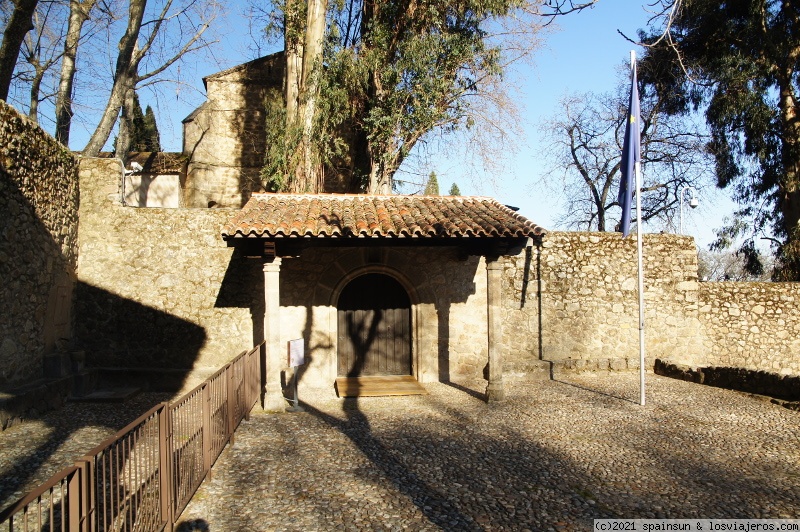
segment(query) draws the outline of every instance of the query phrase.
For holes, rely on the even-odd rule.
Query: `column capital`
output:
[[[500,261],[500,257],[496,256],[485,256],[486,270],[502,270],[502,265]]]
[[[270,272],[279,272],[281,264],[281,258],[275,257],[263,263],[263,270],[265,273]]]

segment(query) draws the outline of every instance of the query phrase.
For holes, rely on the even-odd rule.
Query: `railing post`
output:
[[[210,469],[212,461],[212,447],[211,406],[211,384],[207,381],[204,385],[202,391],[202,426],[203,442],[202,446],[203,452],[203,474],[205,475]]]
[[[83,530],[90,532],[95,532],[98,530],[97,523],[97,495],[95,457],[89,456],[83,456],[75,465],[82,468],[83,472],[84,492],[83,491],[85,524]]]
[[[229,439],[231,445],[233,445],[233,431],[235,426],[236,404],[234,379],[235,367],[235,362],[229,365],[227,370],[225,379],[227,396],[227,408],[228,414],[227,416],[226,439]]]
[[[173,502],[176,498],[172,472],[172,430],[171,409],[168,402],[163,402],[163,408],[158,417],[159,421],[159,458],[160,508],[162,521],[166,523],[166,532],[171,532],[173,528]]]
[[[245,398],[244,413],[244,419],[250,421],[250,414],[253,402],[254,402],[253,398],[254,394],[253,385],[254,380],[253,376],[254,370],[253,363],[255,350],[250,350],[247,355],[245,360],[243,377],[244,381]]]
[[[68,515],[64,520],[68,525],[68,530],[78,531],[82,532],[86,531],[85,497],[84,495],[86,475],[85,464],[78,462],[75,464],[77,468],[69,477],[67,487],[67,509]]]

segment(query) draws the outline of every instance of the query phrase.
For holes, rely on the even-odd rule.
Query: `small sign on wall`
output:
[[[302,338],[296,339],[288,341],[288,349],[289,367],[298,367],[305,364],[304,353],[304,341]]]

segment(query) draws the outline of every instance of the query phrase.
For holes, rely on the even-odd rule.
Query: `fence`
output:
[[[0,513],[0,532],[31,531],[143,532],[170,530],[243,419],[248,416],[260,393],[261,372],[260,345],[241,354],[193,390],[175,402],[159,404],[81,458],[72,466],[61,471],[15,504]]]

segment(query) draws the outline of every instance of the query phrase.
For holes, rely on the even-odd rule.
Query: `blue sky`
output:
[[[502,202],[520,207],[520,213],[548,229],[562,229],[556,223],[559,213],[563,211],[563,198],[542,185],[541,178],[548,170],[542,159],[542,152],[546,150],[539,125],[557,111],[560,99],[568,93],[609,92],[616,88],[619,66],[629,61],[630,51],[637,48],[620,35],[617,30],[635,38],[638,29],[645,27],[651,15],[644,6],[628,0],[601,0],[596,6],[583,12],[564,17],[559,22],[560,30],[548,36],[543,49],[537,54],[535,65],[520,72],[525,108],[523,114],[525,138],[517,155],[513,158],[510,173],[502,179],[497,190],[472,190],[466,178],[459,178],[457,169],[436,169],[441,185],[456,180],[463,192],[482,193],[494,196]],[[694,236],[698,244],[704,247],[714,239],[714,229],[722,226],[722,218],[733,212],[734,206],[725,193],[710,188],[698,192],[700,206],[695,210],[684,207],[684,233]],[[645,231],[660,231],[662,227],[646,227]]]
[[[476,179],[459,158],[449,159],[445,153],[433,157],[426,168],[436,172],[442,193],[446,192],[453,182],[457,182],[462,194],[490,195],[507,204],[519,207],[520,213],[547,229],[564,229],[555,223],[563,207],[563,200],[558,192],[542,185],[542,178],[547,170],[542,154],[544,148],[539,125],[557,111],[559,100],[568,93],[609,92],[616,87],[619,66],[628,60],[633,45],[622,37],[618,30],[634,38],[638,29],[645,27],[650,16],[646,4],[640,5],[629,0],[601,0],[593,8],[561,18],[558,23],[559,29],[547,35],[531,66],[524,65],[509,80],[520,85],[522,138],[518,139],[518,151],[502,175],[482,176]],[[182,87],[180,97],[166,110],[163,105],[156,110],[164,149],[180,151],[181,120],[204,99],[201,77],[254,58],[254,54],[245,50],[248,39],[244,19],[236,16],[238,2],[229,4],[231,29],[214,51],[215,61],[197,60],[186,68],[197,73],[192,87]],[[733,206],[724,193],[711,188],[699,191],[700,207],[693,211],[684,209],[684,232],[696,237],[698,244],[704,247],[713,239],[713,229],[722,226],[722,218],[732,212]],[[142,105],[149,103],[146,94],[141,94]],[[646,227],[645,231],[660,231],[662,227]]]

